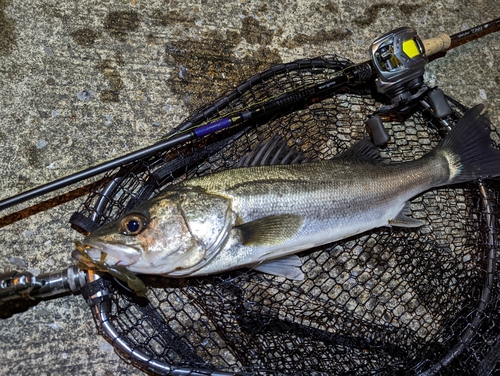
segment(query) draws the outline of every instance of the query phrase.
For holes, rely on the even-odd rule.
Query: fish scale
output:
[[[184,185],[200,187],[211,193],[221,194],[231,200],[233,212],[246,222],[273,215],[294,214],[303,218],[303,224],[299,230],[284,243],[270,247],[266,244],[258,246],[248,246],[239,241],[237,233],[233,235],[236,239],[223,249],[215,261],[191,274],[196,275],[210,274],[220,270],[232,269],[231,264],[254,266],[263,261],[273,258],[280,258],[295,252],[345,238],[378,227],[390,225],[392,220],[401,212],[407,200],[428,189],[447,182],[448,171],[447,162],[443,157],[429,155],[424,158],[399,165],[380,165],[364,162],[347,164],[343,161],[326,161],[315,163],[286,166],[252,167],[226,171],[219,174],[190,180]]]

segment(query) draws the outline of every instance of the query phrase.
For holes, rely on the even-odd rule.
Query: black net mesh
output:
[[[470,373],[486,375],[500,373],[500,337],[498,305],[500,301],[500,282],[496,273],[500,184],[494,180],[428,191],[411,201],[412,217],[424,220],[428,225],[416,229],[380,228],[350,239],[300,253],[306,279],[299,282],[245,270],[204,278],[170,279],[148,276],[142,278],[150,288],[145,298],[138,298],[126,292],[116,283],[106,285],[111,297],[109,322],[132,349],[168,366],[161,371],[149,361],[137,362],[139,366],[151,372],[181,374],[192,369],[194,374],[245,373],[264,375],[279,374],[447,374]],[[177,181],[229,168],[260,142],[279,134],[289,146],[301,151],[310,159],[327,159],[343,151],[355,142],[368,136],[364,121],[381,105],[373,98],[369,87],[352,85],[324,98],[315,98],[297,108],[271,113],[257,124],[248,122],[234,128],[177,147],[153,158],[114,171],[101,189],[90,196],[80,211],[73,216],[73,224],[87,233],[152,196],[162,188]],[[326,80],[352,63],[335,56],[281,65],[254,77],[227,95],[198,112],[178,128],[183,129],[231,114],[287,92]],[[384,123],[392,140],[382,152],[384,159],[397,162],[419,158],[436,146],[446,125],[452,126],[463,115],[464,107],[449,98],[454,113],[442,121],[435,120],[424,106],[417,106],[410,114],[386,116]]]

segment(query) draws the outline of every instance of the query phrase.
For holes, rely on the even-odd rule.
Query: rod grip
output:
[[[423,42],[425,50],[426,55],[429,56],[433,55],[437,53],[446,51],[450,47],[451,43],[451,39],[449,35],[445,34],[441,34],[436,37],[424,40]]]

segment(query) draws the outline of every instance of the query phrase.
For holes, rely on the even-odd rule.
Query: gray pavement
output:
[[[140,1],[0,0],[0,143],[0,199],[154,143],[199,105],[216,97],[246,78],[274,64],[306,57],[335,53],[357,62],[368,60],[367,48],[375,38],[394,28],[407,25],[415,27],[423,39],[444,32],[452,34],[500,16],[500,2],[495,0],[377,1],[254,0]],[[118,358],[109,344],[97,334],[88,306],[80,296],[68,296],[54,300],[0,309],[0,375],[80,375],[143,374]],[[20,205],[0,213],[0,271],[27,270],[35,274],[64,269],[72,263],[69,256],[74,239],[81,236],[69,228],[69,217],[83,201],[83,196],[69,201],[59,195],[60,205],[44,204],[40,212],[29,215],[27,208],[52,196]],[[426,74],[426,83],[440,86],[445,92],[468,106],[483,102],[496,127],[500,127],[500,32],[449,52],[446,57],[430,64]]]

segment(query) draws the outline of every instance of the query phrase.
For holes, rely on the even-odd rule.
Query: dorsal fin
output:
[[[342,153],[331,159],[339,160],[365,162],[376,164],[383,164],[385,163],[381,156],[379,151],[375,145],[368,139],[365,139],[358,142]]]
[[[252,151],[243,157],[240,161],[235,164],[235,168],[242,167],[280,165],[291,164],[298,164],[305,163],[309,161],[302,153],[294,148],[288,147],[285,141],[279,136],[276,135],[267,141],[259,143]]]

